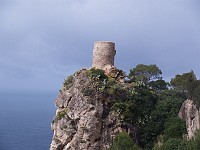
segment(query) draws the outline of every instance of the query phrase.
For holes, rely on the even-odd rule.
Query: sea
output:
[[[55,114],[55,107],[54,102],[56,97],[56,93],[22,93],[0,93],[0,150],[47,150],[49,149],[53,134],[53,132],[51,129],[51,123],[53,118]]]

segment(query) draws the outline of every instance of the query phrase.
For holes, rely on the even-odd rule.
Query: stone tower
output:
[[[115,43],[106,41],[99,41],[94,43],[93,56],[93,60],[92,67],[96,67],[95,68],[104,70],[106,66],[114,66],[114,57],[116,53],[115,47]]]

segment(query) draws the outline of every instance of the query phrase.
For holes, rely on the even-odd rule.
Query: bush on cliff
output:
[[[140,150],[140,148],[134,144],[130,136],[125,132],[122,132],[117,135],[116,136],[114,139],[113,145],[107,150]]]

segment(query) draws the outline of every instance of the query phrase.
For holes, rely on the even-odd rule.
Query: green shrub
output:
[[[104,73],[104,71],[100,69],[91,68],[90,71],[89,69],[87,74],[90,79],[97,80],[103,80],[108,78]]]
[[[73,82],[73,76],[71,75],[69,76],[65,79],[64,80],[63,86],[67,88],[68,89],[71,85]]]
[[[105,75],[103,70],[99,69],[91,68],[93,69],[88,70],[87,75],[91,80],[90,84],[84,89],[83,90],[82,92],[84,96],[91,96],[91,97],[95,95],[100,95],[105,97],[112,96],[116,93],[116,89],[117,89],[119,85],[118,84],[116,81],[116,79],[114,79]]]
[[[67,108],[65,108],[65,109],[57,113],[57,117],[59,120],[63,118],[64,118],[64,117],[67,113]]]
[[[163,143],[163,145],[158,148],[154,149],[155,150],[187,150],[185,142],[183,140],[174,138],[169,138],[168,140]],[[196,148],[195,150],[197,150]]]
[[[117,135],[116,136],[114,139],[113,145],[107,150],[140,150],[140,148],[135,145],[132,140],[130,136],[125,132],[122,132]]]
[[[183,135],[187,133],[185,122],[186,121],[184,121],[177,117],[173,117],[171,118],[165,123],[164,136],[164,140],[166,140],[170,138],[174,138],[181,139],[183,138]]]

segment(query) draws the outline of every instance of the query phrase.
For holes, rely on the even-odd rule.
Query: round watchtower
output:
[[[106,41],[99,41],[94,43],[93,56],[93,60],[92,67],[94,67],[98,69],[102,69],[102,71],[105,67],[105,66],[109,65],[114,66],[114,57],[116,53],[115,47],[115,43]]]

